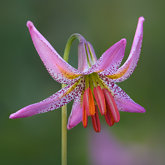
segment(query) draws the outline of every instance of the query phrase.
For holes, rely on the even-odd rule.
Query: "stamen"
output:
[[[84,101],[83,104],[83,110],[82,121],[84,128],[86,128],[88,123],[88,116],[85,108]]]
[[[93,90],[96,101],[101,114],[102,115],[106,114],[106,108],[104,94],[100,86],[98,86],[93,89],[95,90]]]
[[[95,115],[93,115],[91,116],[92,120],[93,127],[96,132],[100,132],[101,128],[100,123],[98,112],[97,105],[96,107],[96,111]]]
[[[109,89],[103,89],[104,94],[105,98],[106,104],[110,110],[111,113],[115,122],[119,122],[120,118],[120,116],[117,106],[113,97],[111,93],[109,93],[111,92],[107,90]]]
[[[107,106],[106,105],[107,109],[105,116],[104,114],[105,118],[105,119],[107,123],[110,127],[114,125],[115,122],[112,115],[108,105]]]
[[[84,93],[83,98],[83,103],[87,112],[88,115],[94,115],[95,113],[95,108],[94,101],[91,89],[89,88],[87,88]]]

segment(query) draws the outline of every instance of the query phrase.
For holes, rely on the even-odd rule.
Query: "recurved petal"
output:
[[[116,43],[103,53],[99,60],[97,60],[97,62],[88,70],[91,72],[101,72],[102,75],[103,73],[103,75],[111,73],[111,74],[117,71],[118,67],[119,67],[124,56],[125,49],[126,43],[126,39],[121,39],[120,41]]]
[[[35,47],[40,57],[48,71],[53,78],[57,81],[61,83],[65,83],[68,84],[74,81],[74,79],[79,77],[81,74],[81,72],[74,68],[62,59],[58,53],[56,51],[50,44],[35,27],[31,21],[27,21],[27,26],[31,35],[32,40]]]
[[[94,49],[91,43],[89,42],[87,42],[87,43],[91,57],[91,58],[94,64],[95,62],[96,64],[97,59]]]
[[[88,68],[87,55],[85,47],[85,42],[83,41],[84,42],[80,42],[78,46],[78,70],[83,72],[87,70]]]
[[[117,105],[118,110],[122,111],[129,112],[144,113],[145,111],[145,109],[140,105],[134,102],[121,88],[112,82],[109,78],[103,77],[102,78],[102,79],[107,86],[109,87],[112,92],[114,96],[115,101]]]
[[[81,99],[82,91],[83,91],[85,86],[84,82],[82,82],[81,91],[81,93],[80,91],[76,97],[75,97],[71,112],[68,120],[67,128],[70,129],[74,127],[82,121],[82,110]]]
[[[115,99],[117,106],[118,107],[120,111],[130,112],[135,113],[144,113],[145,111],[145,109],[140,105],[136,103],[131,99],[127,99],[123,98],[121,99],[117,97],[115,97]]]
[[[143,35],[143,26],[144,18],[142,17],[140,17],[138,23],[136,31],[133,42],[131,50],[128,58],[124,64],[118,69],[116,73],[113,74],[108,76],[109,78],[114,79],[115,82],[119,82],[123,81],[129,77],[133,72],[136,66],[139,59],[142,43]]]
[[[76,98],[75,98],[72,108],[72,110],[68,120],[67,128],[70,129],[74,127],[79,124],[82,120],[82,106],[80,102],[80,99],[82,98],[78,97]]]
[[[15,113],[11,114],[9,118],[11,119],[22,118],[29,117],[40,113],[44,113],[50,111],[51,111],[60,107],[68,103],[81,93],[83,87],[83,83],[80,81],[78,85],[75,86],[75,84],[69,85],[63,88],[59,91],[53,95],[46,99],[40,102],[33,104],[27,106],[21,109]]]

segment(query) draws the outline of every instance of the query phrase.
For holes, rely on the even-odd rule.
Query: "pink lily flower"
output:
[[[88,135],[88,151],[89,163],[87,164],[94,165],[148,165],[163,164],[160,157],[160,153],[157,149],[156,154],[152,154],[152,151],[150,151],[150,148],[146,145],[134,142],[125,142],[121,140],[123,139],[118,139],[114,134],[103,125],[101,133],[97,134],[94,134],[96,133],[90,131]],[[158,153],[159,157],[159,159],[157,156]]]
[[[89,145],[88,155],[90,159],[90,163],[88,164],[97,165],[112,165],[110,164],[117,165],[138,165],[137,160],[134,152],[130,147],[126,146],[119,141],[113,134],[111,131],[110,133],[106,126],[105,128],[103,125],[102,132],[98,134],[94,134],[93,132],[90,132],[88,136],[88,147]]]
[[[124,81],[131,75],[135,68],[139,59],[142,42],[143,34],[143,26],[144,18],[140,16],[138,23],[132,46],[129,57],[124,64],[120,67],[121,62],[124,56],[125,49],[126,43],[126,39],[122,39],[116,43],[103,53],[99,60],[97,60],[94,50],[91,44],[84,39],[81,35],[77,34],[80,42],[78,48],[78,69],[74,68],[62,59],[61,57],[45,38],[41,34],[35,27],[32,22],[28,21],[27,24],[33,43],[41,59],[52,78],[60,83],[68,84],[63,88],[48,98],[40,102],[33,104],[29,105],[10,115],[10,119],[29,117],[40,113],[44,113],[58,108],[68,103],[74,99],[71,113],[68,122],[67,128],[71,129],[82,121],[84,127],[87,127],[88,121],[88,117],[91,117],[93,126],[95,131],[98,132],[101,130],[98,111],[104,116],[106,121],[109,126],[111,126],[115,123],[119,122],[120,118],[119,110],[120,111],[143,113],[146,110],[141,106],[133,101],[122,89],[115,84],[115,83]]]

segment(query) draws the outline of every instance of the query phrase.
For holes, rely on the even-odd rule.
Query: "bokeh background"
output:
[[[164,44],[165,14],[165,1],[161,0],[115,0],[70,0],[66,1],[62,0],[7,0],[1,1],[0,10],[0,53],[1,51],[0,69],[0,164],[34,165],[51,164],[59,165],[61,161],[61,114],[60,109],[47,113],[23,119],[9,120],[8,118],[10,114],[25,106],[39,101],[49,96],[59,90],[62,87],[50,77],[43,65],[32,43],[26,24],[27,20],[31,20],[39,30],[49,41],[54,47],[60,55],[63,55],[64,47],[69,36],[73,33],[77,32],[83,35],[86,39],[92,43],[98,57],[113,44],[123,38],[127,38],[127,44],[124,61],[128,57],[139,16],[144,16],[146,20],[144,23],[144,40],[141,55],[138,66],[132,76],[126,81],[119,84],[131,97],[134,100],[146,108],[146,114],[134,114],[121,112],[121,122],[108,129],[116,140],[120,144],[130,153],[136,157],[135,161],[140,160],[144,164],[152,164],[163,165],[165,161],[165,146],[164,141],[165,137],[164,128],[164,118],[165,114],[164,107],[165,100],[164,96],[165,90],[165,78],[164,74],[165,68],[165,48]],[[80,123],[78,126],[68,132],[68,164],[80,164],[78,165],[92,164],[92,159],[89,147],[92,147],[90,134],[94,132],[90,125],[85,130]],[[77,68],[77,42],[75,42],[71,50],[70,63]],[[72,103],[68,105],[68,115],[69,115]],[[120,152],[117,158],[120,159]],[[104,122],[102,119],[102,126]]]

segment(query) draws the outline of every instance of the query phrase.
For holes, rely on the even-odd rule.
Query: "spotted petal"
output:
[[[40,102],[33,104],[32,104],[21,109],[15,113],[11,114],[10,117],[12,119],[19,118],[23,118],[32,116],[40,113],[44,113],[50,111],[51,111],[60,107],[68,103],[81,93],[83,85],[83,84],[80,79],[79,81],[71,85],[69,85],[63,88],[59,91],[53,95],[46,99]]]
[[[74,127],[82,121],[82,106],[80,102],[81,96],[77,96],[79,97],[75,98],[72,108],[72,110],[68,120],[68,123],[67,128],[70,129]]]
[[[140,105],[134,102],[120,87],[113,83],[110,79],[106,77],[102,77],[103,82],[109,87],[112,92],[112,93],[114,96],[115,101],[117,105],[118,110],[122,111],[129,112],[144,113],[145,111],[145,109]]]
[[[135,68],[139,59],[142,43],[143,35],[143,26],[144,18],[142,17],[140,17],[138,23],[136,31],[133,42],[131,50],[128,58],[124,64],[118,69],[116,73],[113,74],[108,76],[109,78],[114,79],[115,82],[119,82],[123,81],[129,77],[131,75]]]
[[[53,78],[54,79],[59,82],[69,84],[75,81],[74,79],[78,78],[81,74],[81,72],[74,68],[62,59],[58,53],[56,51],[50,44],[41,34],[35,27],[32,22],[28,21],[27,24],[27,26],[31,35],[31,37],[33,41],[33,43],[40,57],[48,71]]]
[[[82,82],[82,88],[81,93],[80,91],[76,97],[75,97],[71,112],[71,113],[68,120],[67,128],[70,129],[74,127],[82,121],[82,108],[81,101],[82,93],[84,90],[85,85],[83,81]]]
[[[125,49],[126,43],[126,39],[121,39],[121,40],[112,46],[106,51],[103,54],[100,58],[89,70],[88,74],[94,72],[101,72],[102,75],[108,74],[116,72],[121,63],[122,60],[124,56]]]

